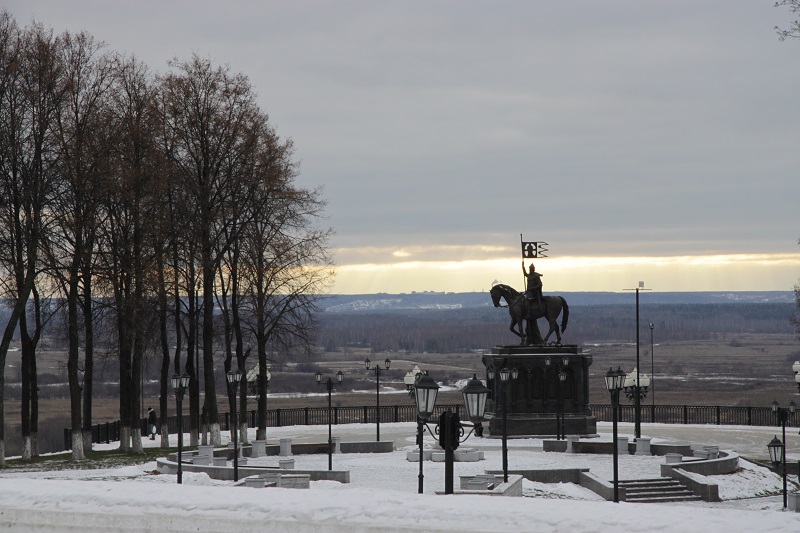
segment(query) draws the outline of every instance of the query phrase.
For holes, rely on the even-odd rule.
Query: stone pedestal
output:
[[[279,456],[292,456],[292,439],[288,438],[281,438],[280,441],[280,447]]]
[[[652,439],[647,437],[636,438],[636,448],[635,455],[652,455],[650,445]]]
[[[293,459],[280,459],[279,462],[279,468],[282,469],[294,469],[295,467],[295,460]]]
[[[795,512],[800,512],[800,492],[796,492],[792,493],[787,493],[787,510]]]
[[[568,435],[588,436],[596,435],[596,419],[589,408],[588,370],[592,363],[592,356],[584,353],[575,345],[559,346],[496,346],[491,353],[483,356],[482,360],[485,367],[494,371],[494,380],[486,380],[491,395],[487,403],[487,413],[489,433],[492,437],[502,436],[502,413],[504,402],[507,407],[507,436],[555,436],[557,432],[557,416],[563,414],[563,434]],[[517,369],[519,377],[502,385],[498,373],[501,368]],[[562,383],[558,376],[563,369],[567,379]],[[568,364],[562,365],[566,356]],[[546,364],[549,357],[550,365]]]
[[[266,440],[253,440],[251,447],[251,457],[256,458],[261,457],[266,455]]]
[[[210,445],[199,445],[197,455],[200,456],[212,457],[213,453],[214,447]]]
[[[626,436],[617,436],[617,453],[623,455],[629,455],[629,438]]]
[[[332,437],[333,451],[333,453],[338,454],[342,453],[341,452],[341,437]]]

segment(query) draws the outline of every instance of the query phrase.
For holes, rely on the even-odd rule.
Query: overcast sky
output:
[[[293,138],[302,170],[297,183],[308,188],[322,186],[339,274],[333,292],[486,291],[496,279],[522,288],[519,239],[549,241],[550,257],[536,261],[544,275],[545,292],[579,290],[621,291],[642,281],[655,290],[790,290],[800,275],[798,203],[800,41],[779,42],[774,27],[790,25],[791,14],[770,0],[568,1],[345,1],[325,2],[6,0],[2,3],[23,26],[34,18],[57,31],[87,31],[116,51],[134,54],[155,71],[166,71],[168,59],[198,53],[249,77],[280,136]]]

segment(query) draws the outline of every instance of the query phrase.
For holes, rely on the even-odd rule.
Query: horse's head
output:
[[[490,291],[490,294],[492,298],[492,301],[495,307],[502,307],[500,302],[501,298],[505,298],[507,303],[509,303],[509,299],[513,298],[514,294],[516,291],[512,288],[504,284],[495,284]]]
[[[500,299],[502,295],[498,285],[494,285],[490,291],[490,293],[494,307],[499,307],[500,305]]]

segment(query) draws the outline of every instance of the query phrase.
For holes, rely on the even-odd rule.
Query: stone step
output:
[[[658,478],[654,479],[646,479],[628,480],[620,481],[619,484],[626,489],[626,501],[634,503],[681,502],[688,501],[698,501],[702,500],[685,486],[679,482],[671,478]]]
[[[679,502],[702,501],[700,497],[695,495],[688,496],[664,496],[641,498],[628,498],[626,495],[626,502],[633,503],[656,503]]]

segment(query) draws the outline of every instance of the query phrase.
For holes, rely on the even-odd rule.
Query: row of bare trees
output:
[[[73,459],[82,459],[91,441],[93,375],[99,334],[95,332],[100,317],[112,317],[102,330],[111,332],[120,370],[120,418],[125,427],[121,447],[134,454],[142,451],[140,432],[141,373],[144,356],[153,351],[161,356],[160,420],[167,420],[170,374],[187,372],[191,377],[189,394],[192,444],[198,443],[201,387],[194,357],[202,357],[204,402],[212,444],[221,444],[214,371],[223,356],[225,372],[254,354],[260,368],[259,439],[266,435],[266,354],[278,343],[301,344],[310,340],[315,295],[324,291],[334,272],[327,250],[330,229],[317,227],[324,207],[319,191],[296,187],[292,141],[280,139],[259,105],[247,78],[199,57],[170,63],[168,72],[157,76],[135,58],[116,55],[86,33],[56,35],[36,22],[21,28],[7,12],[0,12],[0,289],[13,308],[0,344],[0,458],[4,457],[2,406],[5,360],[16,330],[19,334],[22,362],[22,419],[23,457],[37,455],[36,348],[51,312],[64,313],[70,397]],[[168,443],[166,425],[161,426],[162,443]],[[44,302],[64,302],[55,308]]]

